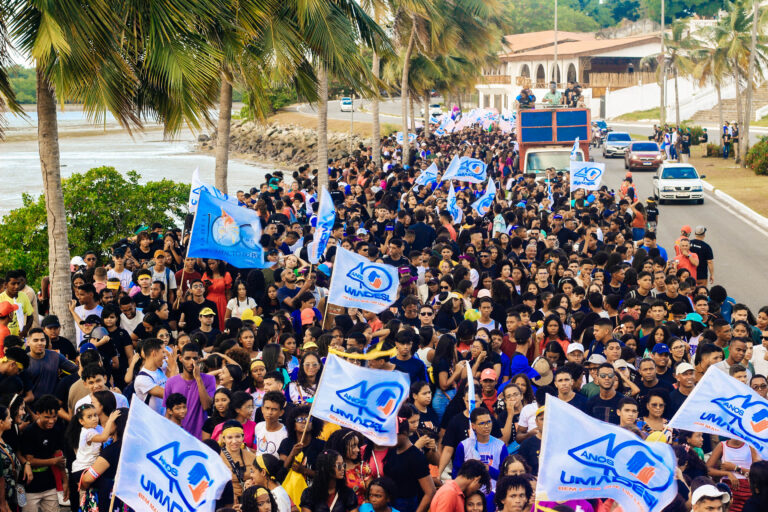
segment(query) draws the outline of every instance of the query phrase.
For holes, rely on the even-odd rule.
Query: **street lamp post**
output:
[[[660,123],[663,128],[666,120],[666,89],[667,69],[667,65],[665,53],[665,46],[664,42],[665,34],[665,0],[661,0],[661,53],[662,75],[661,95],[660,116]]]
[[[553,75],[552,79],[557,83],[559,82],[557,74],[558,74],[558,0],[555,0],[554,7],[554,66]]]

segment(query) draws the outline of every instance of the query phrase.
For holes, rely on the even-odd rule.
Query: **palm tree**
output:
[[[694,52],[693,60],[696,64],[693,75],[698,79],[700,87],[713,82],[717,96],[719,127],[723,127],[724,121],[723,108],[721,94],[722,84],[728,71],[728,67],[727,58],[724,50],[717,46],[714,30],[710,27],[705,27],[697,34],[702,37],[695,42],[698,47]]]
[[[46,204],[49,245],[49,267],[51,287],[51,312],[63,319],[69,318],[68,305],[71,295],[67,225],[61,183],[56,105],[56,96],[82,102],[84,110],[92,120],[103,119],[108,111],[124,127],[130,130],[142,127],[141,115],[152,115],[165,123],[166,133],[178,130],[183,122],[198,127],[212,105],[211,83],[217,72],[218,52],[207,45],[197,30],[200,21],[210,21],[219,1],[171,0],[155,3],[150,11],[138,0],[116,3],[105,0],[60,0],[44,3],[21,0],[5,2],[5,14],[10,32],[20,51],[35,60],[37,87],[38,143]],[[63,332],[66,337],[74,336],[73,322],[65,322]]]
[[[2,140],[4,133],[4,123],[3,112],[7,110],[17,114],[24,115],[24,111],[16,99],[14,90],[11,86],[9,77],[8,70],[13,64],[10,55],[10,35],[5,20],[9,13],[5,13],[0,5],[0,140]]]
[[[749,149],[750,143],[750,133],[751,113],[757,63],[756,62],[758,51],[758,28],[763,22],[759,15],[759,4],[758,0],[753,0],[752,26],[749,56],[748,61],[746,107],[744,122],[742,129],[740,149],[740,159],[744,166],[746,166],[746,161],[745,157]]]

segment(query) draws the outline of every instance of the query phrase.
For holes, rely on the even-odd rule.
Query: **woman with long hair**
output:
[[[661,325],[653,328],[649,334],[647,338],[645,349],[649,352],[652,352],[654,346],[661,343],[665,344],[669,346],[669,342],[671,337],[671,334],[667,326]]]
[[[567,350],[570,343],[569,339],[566,333],[562,322],[560,318],[557,314],[550,314],[543,320],[543,337],[539,345],[540,354],[544,352],[544,347],[551,342],[557,342],[565,353]]]
[[[279,371],[283,377],[283,384],[290,382],[290,377],[284,366],[285,362],[285,355],[280,345],[276,343],[269,343],[262,348],[261,359],[264,363],[267,374],[273,371]]]
[[[250,480],[257,486],[261,486],[267,489],[272,495],[277,506],[274,512],[291,512],[291,499],[287,492],[280,484],[280,476],[282,469],[282,464],[278,458],[270,454],[258,454],[255,458],[250,474]]]
[[[417,381],[412,384],[410,388],[410,397],[413,408],[419,416],[418,429],[425,429],[437,434],[439,426],[439,421],[438,416],[431,404],[433,395],[430,385],[424,381]]]
[[[248,376],[245,380],[246,390],[253,398],[254,407],[260,408],[265,394],[267,391],[264,385],[264,377],[267,373],[267,368],[261,359],[254,359],[251,363],[250,371]]]
[[[80,489],[86,491],[80,506],[84,510],[97,510],[101,512],[110,512],[110,501],[122,447],[122,442],[130,410],[126,408],[120,408],[120,415],[115,422],[115,430],[113,434],[114,442],[102,449],[100,454],[90,468],[84,471],[80,480]],[[115,499],[116,511],[122,507],[122,503],[119,499]]]
[[[232,421],[236,421],[240,425],[243,436],[243,443],[249,448],[256,449],[257,441],[255,437],[255,428],[256,424],[253,420],[255,412],[253,397],[248,393],[244,391],[237,391],[232,394],[230,404],[230,415],[232,419],[218,425],[214,429],[210,437],[221,444],[221,438],[223,432]]]
[[[453,336],[447,334],[440,337],[438,341],[432,363],[433,367],[433,374],[435,382],[435,392],[432,401],[432,406],[441,421],[447,406],[456,394],[456,385],[466,374],[466,367],[456,368],[458,361],[458,357],[456,349],[456,342]]]
[[[280,508],[273,494],[269,491],[267,487],[260,485],[252,485],[243,492],[241,499],[241,507],[240,512],[283,512],[283,509]],[[232,509],[220,508],[221,511]],[[290,511],[290,507],[286,510]]]
[[[445,300],[440,307],[435,318],[435,327],[453,332],[458,329],[459,324],[464,320],[464,302],[458,294],[454,292],[449,292]],[[441,280],[441,293],[443,290],[444,283]]]
[[[768,461],[755,461],[751,466],[749,473],[750,488],[752,495],[744,505],[743,512],[763,512],[768,510]]]
[[[13,422],[10,411],[4,406],[0,406],[0,476],[1,474],[0,483],[2,486],[0,489],[0,511],[5,512],[18,512],[18,506],[17,483],[20,481],[26,468],[22,466],[13,449],[3,439],[3,435],[12,428]]]
[[[218,441],[221,447],[221,457],[225,465],[230,469],[232,476],[232,482],[235,499],[235,504],[239,503],[246,485],[247,478],[256,456],[248,449],[244,443],[244,434],[242,425],[236,420],[229,420],[224,423]]]
[[[262,299],[258,301],[259,305],[258,310],[261,316],[265,318],[270,317],[275,312],[279,310],[281,306],[279,299],[277,298],[277,294],[279,287],[274,284],[270,284],[267,288]]]
[[[248,296],[247,287],[244,281],[237,280],[232,287],[233,296],[226,305],[225,319],[233,318],[240,318],[245,310],[251,310],[254,314],[256,313],[257,303],[253,298]]]
[[[317,354],[310,352],[305,354],[301,359],[297,380],[289,384],[288,393],[290,399],[294,404],[301,405],[311,403],[318,386],[322,370],[322,362]]]
[[[325,446],[325,442],[319,438],[322,427],[322,420],[313,420],[309,414],[310,410],[310,405],[301,405],[289,409],[285,424],[288,436],[281,443],[277,452],[286,470],[291,470],[303,476],[308,483],[315,475],[315,467],[318,456]]]
[[[668,430],[667,421],[664,417],[664,414],[669,402],[669,397],[666,391],[656,388],[649,390],[643,405],[647,415],[638,420],[637,425],[643,435],[646,437],[651,433],[655,431],[664,432]]]
[[[714,446],[710,457],[707,462],[710,477],[720,479],[729,484],[733,497],[729,512],[741,512],[745,504],[752,494],[748,475],[750,474],[752,465],[757,461],[761,460],[758,452],[751,446],[739,439],[733,438],[721,442]]]
[[[212,411],[210,415],[203,424],[201,438],[203,441],[210,439],[215,428],[219,425],[232,418],[230,403],[232,395],[231,391],[225,388],[220,388],[215,391],[213,398],[213,404]]]
[[[370,466],[361,459],[361,436],[356,432],[347,428],[342,428],[332,433],[328,439],[327,444],[328,448],[335,450],[342,455],[346,468],[346,482],[348,487],[356,494],[359,506],[364,502],[366,493],[367,486],[372,478],[372,474]]]
[[[259,351],[255,347],[255,334],[252,328],[246,326],[239,329],[237,333],[236,339],[239,346],[248,351],[249,357],[251,359],[258,357]]]
[[[686,342],[679,338],[671,337],[669,341],[670,359],[671,367],[675,367],[682,362],[686,362],[690,363],[690,354]]]
[[[354,492],[346,486],[346,466],[342,456],[334,450],[325,450],[318,456],[316,474],[310,486],[303,491],[300,502],[300,512],[358,512],[357,498]]]

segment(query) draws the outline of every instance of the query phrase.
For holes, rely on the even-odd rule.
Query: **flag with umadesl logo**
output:
[[[710,367],[669,423],[670,428],[699,432],[744,440],[756,449],[764,460],[768,457],[768,402],[749,387],[718,368]]]
[[[402,372],[366,368],[352,364],[331,353],[326,360],[323,373],[313,400],[311,416],[357,431],[379,446],[394,446],[397,440],[397,413],[408,395],[410,384],[408,375]]]
[[[474,183],[483,183],[487,178],[487,164],[481,160],[472,158],[465,156],[461,157],[455,156],[443,174],[441,181],[451,179]]]
[[[399,279],[397,267],[385,264],[372,262],[367,258],[338,246],[334,263],[328,297],[329,302],[338,306],[358,308],[376,313],[383,311],[396,301],[399,287]]]
[[[263,247],[261,245],[261,220],[256,212],[247,208],[237,206],[213,196],[206,190],[202,190],[191,230],[187,257],[210,258],[223,260],[239,268],[265,268],[273,264],[265,260]]]
[[[200,180],[198,169],[194,169],[188,202],[188,208],[191,213],[197,212],[196,211],[200,196],[201,191],[205,190],[206,191],[215,197],[236,206],[240,204],[237,197],[228,195],[211,185],[207,184]]]
[[[489,179],[485,193],[476,200],[471,206],[480,217],[484,216],[489,212],[497,191],[495,183],[492,179]]]
[[[134,510],[186,512],[213,512],[226,484],[232,479],[232,473],[220,456],[199,440],[154,411],[140,400],[132,400],[128,418],[122,441],[122,447],[114,485],[114,494]]]
[[[605,164],[603,163],[576,161],[571,160],[570,163],[570,190],[582,189],[589,190],[598,190],[600,187],[601,179],[605,171]]]
[[[646,443],[640,437],[626,429],[593,418],[554,396],[549,396],[546,401],[540,458],[543,462],[539,468],[536,501],[564,501],[576,496],[583,499],[612,498],[626,511],[658,512],[668,505],[677,494],[677,485],[674,476],[676,461],[672,448],[668,444],[656,442]]]
[[[317,216],[317,221],[312,241],[308,247],[308,258],[310,263],[317,264],[325,252],[334,225],[336,220],[336,213],[333,201],[327,189],[323,186],[320,196],[320,203]]]

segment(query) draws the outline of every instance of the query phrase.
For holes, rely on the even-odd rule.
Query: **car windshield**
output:
[[[697,171],[692,167],[687,166],[685,167],[667,167],[663,169],[662,175],[662,179],[697,179],[698,177]]]
[[[561,151],[533,152],[527,153],[526,157],[527,161],[526,172],[542,173],[548,168],[554,168],[558,171],[568,172],[570,168],[570,150],[563,150]],[[577,156],[577,161],[583,161],[583,154],[578,151]]]
[[[440,104],[432,104],[431,103],[430,108],[440,108]]]
[[[631,141],[631,136],[627,133],[612,133],[607,136],[607,140],[610,141],[615,142],[619,141],[620,142],[627,142]]]
[[[660,152],[658,145],[655,143],[637,143],[632,145],[632,151],[641,152]]]

